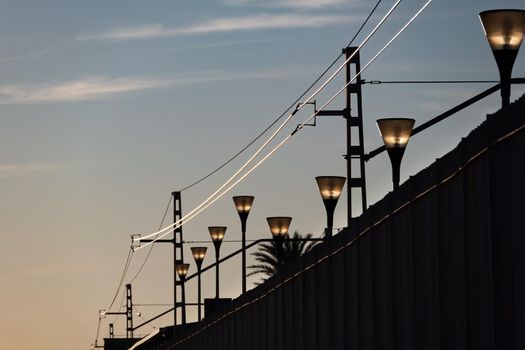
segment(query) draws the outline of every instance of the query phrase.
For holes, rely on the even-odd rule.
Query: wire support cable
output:
[[[98,341],[100,330],[101,324],[101,320],[102,318],[100,314],[99,313],[98,319],[98,323],[97,327],[96,336],[95,340],[93,344],[94,347],[98,346]]]
[[[137,307],[136,303],[135,305],[134,303],[133,307],[135,310],[137,314],[137,318],[138,317],[144,321],[148,321],[142,316],[142,314]],[[155,324],[152,324],[151,322],[146,323],[154,330],[158,328],[159,327]]]
[[[133,254],[133,249],[130,248],[122,274],[121,278],[119,283],[115,294],[110,304],[106,309],[108,311],[112,308],[115,302],[121,288],[130,265]]]
[[[126,260],[120,280],[117,287],[116,291],[110,304],[107,308],[102,311],[106,312],[109,311],[113,306],[118,296],[126,275],[130,265],[133,253],[133,249],[130,248]],[[96,345],[98,342],[98,340],[101,323],[101,319],[102,317],[99,311],[99,319],[97,328],[97,332],[95,342]]]
[[[367,81],[362,81],[362,84],[378,85],[387,84],[471,84],[498,83],[501,81],[489,80],[394,80],[390,81],[372,80]]]
[[[402,0],[397,0],[395,3],[383,17],[380,21],[366,37],[357,48],[333,74],[303,102],[299,104],[296,108],[285,120],[260,148],[256,151],[254,155],[247,161],[223,185],[199,205],[184,217],[163,229],[143,237],[133,238],[138,241],[149,238],[154,237],[151,241],[133,250],[140,250],[171,233],[175,227],[180,227],[182,222],[187,223],[220,198],[260,165],[262,161],[260,161],[236,182],[221,193],[220,192],[226,187],[245,169],[251,164],[254,160],[289,122],[297,112],[320,93],[354,57],[359,51],[370,39],[391,15]],[[276,149],[271,151],[268,155],[263,158],[264,162]],[[283,144],[281,142],[277,149]]]

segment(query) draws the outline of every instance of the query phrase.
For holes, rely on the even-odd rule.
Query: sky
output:
[[[0,0],[0,220],[2,229],[0,251],[0,349],[88,349],[96,337],[99,310],[109,306],[115,294],[134,233],[145,235],[158,230],[172,191],[182,189],[210,172],[242,148],[278,117],[339,54],[360,27],[376,1],[362,0],[290,0],[140,1]],[[240,239],[240,224],[230,196],[244,194],[256,196],[248,221],[248,239],[270,237],[265,216],[293,216],[291,231],[321,235],[327,218],[314,178],[319,175],[345,175],[345,139],[343,118],[327,117],[317,119],[317,126],[304,128],[240,184],[183,228],[186,241],[209,240],[207,226],[228,226],[225,240]],[[522,1],[435,0],[416,20],[363,74],[365,80],[498,80],[498,71],[476,14],[492,8],[523,8]],[[491,86],[487,84],[421,85],[385,84],[363,86],[364,135],[367,152],[382,144],[374,120],[386,117],[412,117],[420,124]],[[466,134],[501,106],[498,92],[410,140],[400,171],[402,182],[453,148]],[[134,252],[125,282],[133,281],[133,297],[142,318],[135,316],[136,324],[167,309],[172,297],[172,251],[169,245],[156,244],[140,274],[135,277],[149,249]],[[361,50],[361,61],[366,64],[425,2],[404,0],[388,21]],[[257,148],[251,148],[222,171],[182,194],[182,210],[187,213],[227,180]],[[390,163],[384,153],[366,164],[369,205],[391,191]],[[236,297],[241,293],[240,259],[236,258],[221,269],[221,297]],[[394,3],[384,0],[354,44],[359,44]],[[99,340],[108,334],[108,322],[114,322],[116,335],[126,334],[123,317],[106,317],[101,324]],[[280,141],[313,112],[305,107],[275,140]],[[315,99],[320,106],[343,85],[340,75]],[[345,227],[346,198],[343,194],[336,210],[335,227]],[[136,331],[143,335],[173,322],[170,315]],[[214,273],[203,275],[204,297],[214,297]],[[524,52],[516,60],[513,77],[525,77]],[[187,285],[187,301],[196,302],[196,285],[192,282]],[[238,243],[224,242],[221,255],[240,248]],[[210,243],[204,266],[215,260]],[[341,109],[345,101],[338,97],[329,108]],[[354,215],[360,215],[360,198],[355,195]],[[512,100],[524,93],[524,87],[515,86]],[[122,294],[118,294],[112,311],[120,310]],[[185,258],[190,261],[190,244],[185,244]],[[258,278],[250,278],[247,286],[252,289]],[[196,318],[194,309],[188,311],[190,322]],[[163,225],[172,221],[171,209]]]

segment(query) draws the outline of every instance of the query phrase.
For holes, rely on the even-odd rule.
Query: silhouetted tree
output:
[[[257,263],[249,266],[248,268],[252,270],[248,275],[249,276],[263,274],[263,281],[255,284],[263,283],[267,279],[275,274],[280,269],[279,252],[275,241],[270,242],[265,242],[260,244],[258,250],[251,255],[254,256]],[[306,234],[304,237],[296,231],[293,236],[284,240],[281,250],[281,262],[283,265],[296,259],[313,248],[319,242],[313,241],[304,241],[303,238],[311,238],[313,234]]]

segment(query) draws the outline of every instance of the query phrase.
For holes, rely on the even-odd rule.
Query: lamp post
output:
[[[481,12],[479,15],[481,23],[492,50],[499,70],[502,102],[502,107],[506,107],[510,104],[512,68],[525,33],[525,10],[503,9],[499,10],[490,10]]]
[[[415,120],[408,118],[383,118],[376,121],[392,164],[392,170],[393,186],[394,190],[398,188],[400,180],[400,167],[402,158],[406,147],[410,138],[412,130]]]
[[[215,248],[216,264],[216,299],[219,299],[219,260],[220,246],[224,237],[227,227],[221,226],[209,226],[208,229]]]
[[[186,283],[185,282],[186,276],[188,272],[189,268],[189,264],[183,264],[176,264],[175,267],[176,272],[182,284]],[[185,325],[186,323],[186,310],[184,306],[183,305],[182,312],[182,324]],[[185,300],[185,288],[182,288],[182,300]]]
[[[325,232],[325,239],[332,237],[334,211],[346,180],[346,177],[336,176],[319,176],[315,178],[327,212],[327,226]]]
[[[284,258],[282,248],[283,243],[285,238],[288,234],[289,227],[292,219],[291,217],[266,217],[273,238],[275,242],[277,251],[277,255],[279,266],[282,266]]]
[[[246,291],[246,222],[254,200],[254,196],[246,196],[234,196],[233,200],[241,221],[242,243],[242,293],[244,294]]]
[[[198,300],[197,304],[198,308],[198,322],[202,321],[201,320],[201,273],[202,263],[205,257],[207,249],[207,247],[191,247],[192,254],[194,258],[197,267],[198,289]]]

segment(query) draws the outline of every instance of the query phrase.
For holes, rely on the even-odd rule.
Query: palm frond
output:
[[[248,276],[259,275],[263,275],[261,283],[276,273],[281,266],[278,258],[279,252],[274,240],[270,242],[266,242],[261,244],[256,252],[253,252],[252,255],[257,263],[247,267],[252,270],[247,274]],[[284,241],[282,247],[282,263],[285,264],[298,258],[302,255],[310,251],[318,242],[304,240],[312,237],[312,234],[307,234],[303,237],[296,231],[293,235]],[[258,281],[256,284],[260,284]]]

